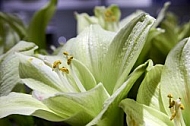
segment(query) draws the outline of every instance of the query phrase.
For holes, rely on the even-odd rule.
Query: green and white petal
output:
[[[64,86],[64,85],[55,71],[52,71],[52,68],[45,64],[44,61],[41,60],[37,58],[29,56],[21,55],[23,54],[18,54],[20,59],[19,72],[21,78],[26,85],[32,89],[35,90],[42,92],[51,92],[49,93],[56,92],[68,92],[68,91]]]
[[[185,38],[185,39],[179,42],[171,51],[168,55],[165,64],[165,66],[162,73],[161,80],[161,84],[160,82],[161,88],[161,93],[163,101],[163,104],[168,114],[169,115],[170,115],[170,111],[168,107],[170,105],[168,104],[169,98],[166,96],[171,93],[174,99],[175,100],[181,97],[181,102],[184,106],[184,110],[182,110],[183,118],[185,122],[186,125],[190,125],[190,121],[189,119],[190,115],[189,111],[190,113],[190,38]]]
[[[91,26],[87,28],[80,34],[74,39],[71,39],[63,48],[62,52],[66,52],[65,51],[72,55],[72,56],[84,64],[91,72],[94,76],[97,82],[101,82],[102,75],[103,77],[102,70],[104,70],[103,65],[103,63],[102,63],[106,54],[111,41],[115,35],[115,33],[113,32],[107,31],[103,29],[98,25],[91,25]]]
[[[19,61],[19,57],[14,53],[18,52],[23,54],[30,55],[34,54],[34,50],[38,48],[37,47],[35,44],[27,42],[22,41],[17,44],[1,57],[0,62],[0,96],[3,96],[9,94],[18,83],[20,83],[19,73],[18,71]]]
[[[162,102],[160,92],[160,88],[159,81],[160,83],[161,74],[163,66],[161,65],[158,65],[154,66],[148,70],[138,90],[137,98],[136,101],[141,104],[143,104],[145,105],[153,108],[164,113],[165,113]]]
[[[11,92],[13,93],[8,94],[10,95],[0,97],[0,114],[0,118],[6,117],[6,116],[14,114],[27,115],[31,115],[35,116],[52,121],[61,121],[64,119],[57,114],[48,108],[40,101],[34,98],[30,95],[26,94],[18,93]]]
[[[47,99],[43,100],[43,103],[49,108],[54,111],[60,116],[66,118],[63,120],[71,125],[74,125],[83,126],[94,118],[102,109],[104,102],[109,96],[109,95],[105,89],[102,84],[98,84],[96,87],[86,92],[78,93],[60,93]]]
[[[78,34],[82,32],[85,28],[90,26],[92,24],[98,24],[98,19],[94,16],[90,16],[86,13],[78,14],[76,11],[75,15],[77,22],[77,32]]]
[[[173,124],[170,120],[167,115],[149,106],[147,106],[143,104],[141,104],[131,99],[125,99],[121,101],[120,106],[125,112],[127,116],[127,125],[130,126],[173,126]]]
[[[119,107],[119,103],[125,98],[132,87],[137,80],[141,75],[145,73],[146,69],[150,69],[148,68],[153,66],[152,65],[151,61],[149,61],[144,64],[141,65],[134,70],[128,78],[126,82],[123,83],[121,87],[117,90],[105,101],[103,110],[89,123],[88,122],[87,126],[97,125],[104,126],[109,126],[114,125],[112,126],[119,125],[117,126],[123,125],[123,116],[124,114]]]
[[[144,13],[141,13],[140,15],[136,17],[129,23],[124,26],[116,35],[112,41],[109,47],[103,62],[103,68],[104,68],[102,72],[104,76],[102,76],[102,81],[109,93],[111,94],[121,86],[126,79],[131,70],[141,51],[143,47],[146,40],[146,38],[151,27],[152,26],[155,19],[152,17]]]

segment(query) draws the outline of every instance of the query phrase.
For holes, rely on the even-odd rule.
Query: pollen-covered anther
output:
[[[67,64],[70,65],[73,58],[73,56],[70,56],[67,60]]]
[[[67,56],[69,55],[68,52],[63,52],[64,55]]]
[[[181,110],[184,110],[184,105],[183,104],[179,104],[181,105],[179,106]]]
[[[174,100],[172,101],[173,96],[171,95],[173,94],[168,94],[168,96],[167,96],[169,99],[169,108],[171,108],[175,105],[175,101]]]
[[[169,98],[173,98],[172,94],[168,94],[167,97]]]
[[[54,68],[58,67],[61,63],[61,61],[59,60],[57,60],[53,63],[52,68]]]
[[[63,67],[61,68],[59,68],[59,70],[65,73],[69,74],[69,70],[67,68]]]

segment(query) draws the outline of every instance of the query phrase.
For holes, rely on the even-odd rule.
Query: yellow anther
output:
[[[181,110],[184,110],[184,105],[183,104],[179,104],[181,105],[179,106]]]
[[[168,94],[167,98],[168,97],[169,98],[173,98],[172,94]]]
[[[73,56],[70,56],[69,59],[73,59]]]
[[[61,63],[61,62],[62,61],[58,60],[54,62],[52,66],[52,68],[54,68],[58,67]]]
[[[174,100],[169,103],[169,108],[171,108],[175,105],[175,101]]]
[[[73,59],[69,59],[68,58],[67,63],[69,66],[71,64],[71,60]]]
[[[70,56],[67,60],[67,64],[70,65],[73,58],[73,56]]]
[[[69,70],[67,68],[63,67],[58,69],[65,73],[69,74]]]
[[[68,52],[63,52],[64,55],[67,56],[69,55]]]
[[[173,94],[168,94],[168,96],[167,96],[169,99],[169,108],[171,108],[175,105],[175,101],[172,101],[173,96],[171,95]]]

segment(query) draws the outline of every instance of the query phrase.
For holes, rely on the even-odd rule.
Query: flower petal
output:
[[[169,106],[168,101],[169,100],[167,97],[168,94],[172,94],[174,99],[178,99],[180,96],[181,100],[181,101],[185,108],[186,109],[182,111],[184,120],[186,124],[186,125],[190,125],[190,121],[189,119],[190,115],[189,111],[190,113],[190,38],[186,38],[177,44],[171,51],[168,55],[165,64],[165,66],[162,73],[161,80],[161,84],[160,82],[161,88],[161,93],[163,101],[164,106],[168,114],[170,114],[168,107]]]
[[[147,72],[138,90],[137,98],[136,100],[137,102],[153,108],[160,111],[165,113],[162,102],[160,92],[160,88],[159,84],[161,76],[161,74],[163,66],[161,65],[157,65],[153,67],[149,70]]]
[[[61,93],[47,99],[43,100],[43,102],[46,106],[60,115],[60,116],[65,118],[65,120],[64,121],[72,125],[84,125],[93,119],[101,110],[103,106],[104,101],[109,97],[109,95],[101,83],[94,88],[93,89],[86,92],[78,93]]]
[[[98,24],[98,19],[94,16],[90,16],[86,13],[82,13],[82,14],[75,13],[75,15],[77,22],[77,32],[78,34],[81,33],[84,29],[92,24]]]
[[[97,82],[101,82],[101,79],[104,75],[101,73],[104,68],[102,66],[102,61],[103,61],[106,54],[111,41],[115,35],[115,33],[114,32],[110,32],[103,29],[98,25],[91,25],[91,26],[87,28],[80,34],[74,39],[72,39],[63,47],[62,52],[68,52],[78,60],[84,64],[91,72],[94,76]]]
[[[19,93],[13,93],[13,92],[9,94],[10,95],[0,97],[0,118],[6,117],[6,116],[14,114],[27,115],[31,115],[35,116],[52,121],[59,121],[63,120],[63,118],[59,116],[54,112],[48,108],[41,102],[31,96],[31,95]]]
[[[113,91],[117,90],[126,79],[133,66],[139,55],[142,49],[149,31],[155,19],[152,17],[144,13],[141,13],[140,15],[136,17],[122,28],[116,35],[112,41],[107,52],[103,62],[102,72],[104,76],[103,75],[101,79],[103,83],[110,94],[114,92]]]
[[[3,55],[2,56],[0,60],[0,96],[6,95],[10,93],[17,84],[20,83],[19,72],[18,74],[19,59],[15,52],[19,52],[25,54],[30,55],[34,53],[34,50],[38,47],[35,44],[27,42],[22,41],[20,42],[8,51],[8,52]]]
[[[89,123],[88,122],[87,126],[97,125],[104,126],[118,125],[122,125],[123,123],[123,113],[119,107],[118,106],[122,99],[124,99],[127,95],[133,85],[142,74],[150,67],[152,67],[152,63],[149,61],[144,64],[141,65],[137,68],[131,74],[128,78],[126,82],[124,82],[122,86],[111,95],[105,102],[103,110]]]
[[[131,99],[126,99],[121,101],[120,106],[125,112],[127,115],[127,125],[132,126],[142,126],[140,125],[147,126],[173,126],[172,121],[171,122],[167,115],[157,110],[143,104],[141,104]]]
[[[26,84],[28,86],[34,90],[37,90],[42,92],[46,92],[50,91],[51,92],[53,91],[62,92],[60,91],[65,92],[63,91],[67,92],[67,91],[57,74],[53,70],[52,72],[52,68],[48,66],[41,60],[34,57],[27,56],[19,54],[18,53],[20,60],[19,71],[20,76]],[[42,90],[45,88],[46,88],[46,90]]]

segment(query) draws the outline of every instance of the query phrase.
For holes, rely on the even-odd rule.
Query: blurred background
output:
[[[176,14],[179,18],[181,23],[185,22],[190,20],[190,0],[59,0],[57,10],[47,29],[46,33],[47,39],[47,43],[50,44],[57,46],[59,41],[65,41],[71,38],[76,36],[76,21],[74,16],[74,12],[83,13],[88,13],[89,15],[93,15],[93,10],[95,6],[108,6],[111,4],[116,4],[120,7],[121,11],[121,19],[125,17],[133,12],[137,10],[143,10],[153,16],[156,17],[159,11],[163,6],[163,4],[167,1],[171,1],[171,4],[168,10]],[[39,9],[44,5],[46,4],[48,0],[0,0],[0,11],[12,13],[16,14],[27,24],[30,20],[35,11]]]

